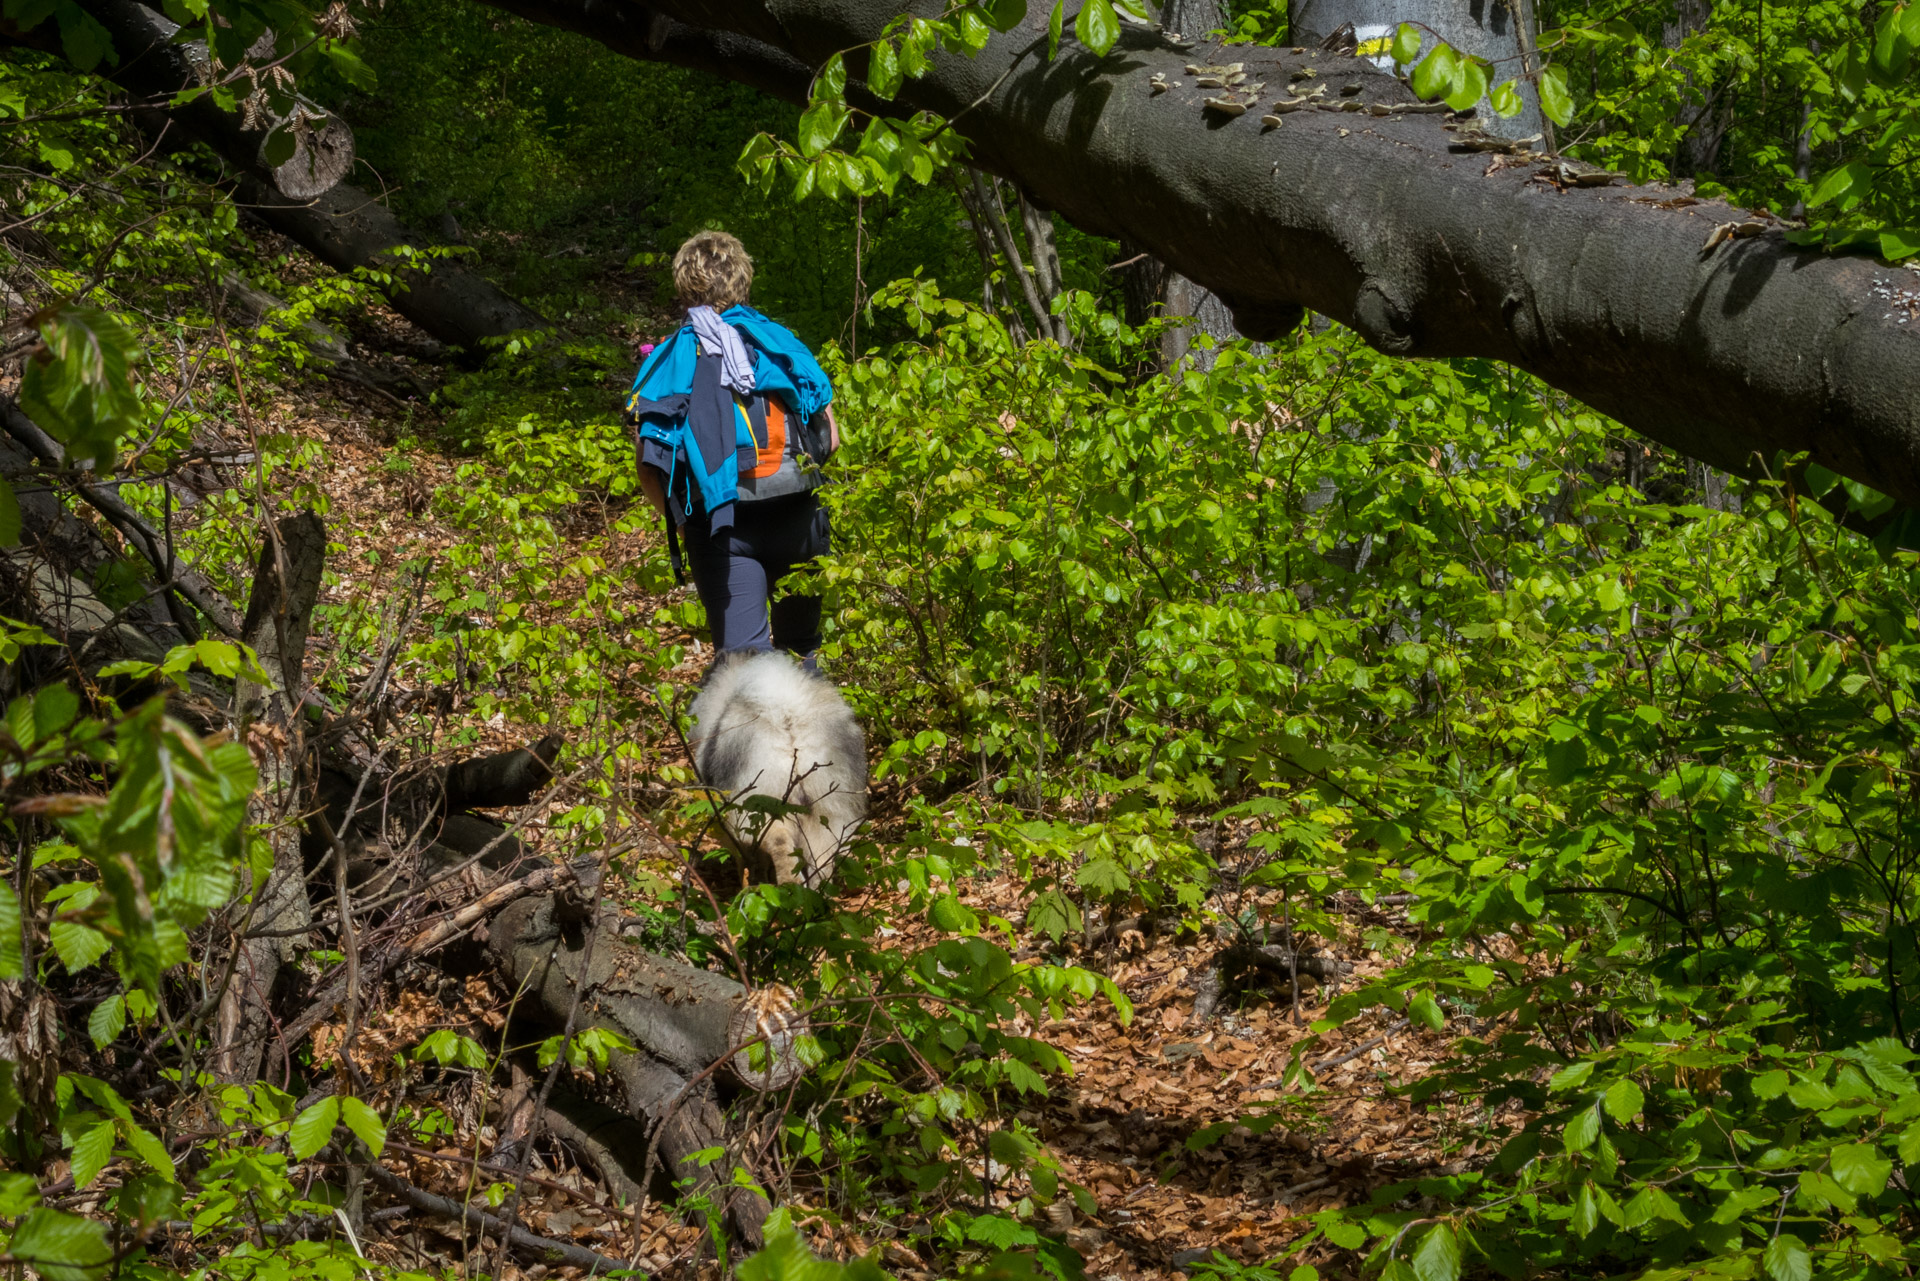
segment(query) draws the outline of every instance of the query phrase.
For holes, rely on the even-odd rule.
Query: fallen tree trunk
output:
[[[116,83],[156,104],[152,118],[182,128],[210,146],[241,178],[240,198],[275,228],[338,271],[368,268],[393,273],[394,284],[385,291],[395,310],[440,341],[478,355],[490,341],[520,331],[551,328],[551,322],[475,273],[443,260],[425,272],[411,265],[407,252],[425,247],[376,197],[347,183],[288,182],[289,174],[306,179],[298,159],[270,170],[260,156],[260,133],[242,128],[240,117],[221,111],[207,94],[197,95],[179,107],[160,110],[177,95],[200,84],[193,64],[195,45],[172,43],[181,28],[161,14],[132,0],[87,0],[83,7],[109,31],[119,62],[110,71]]]
[[[341,273],[364,267],[393,273],[395,284],[384,291],[394,309],[435,338],[472,355],[484,354],[490,342],[516,332],[552,328],[551,322],[478,275],[443,259],[426,271],[409,268],[399,251],[424,248],[420,238],[404,226],[377,197],[345,182],[309,200],[293,200],[257,175],[247,174],[239,195],[271,226]]]
[[[929,74],[902,87],[896,114],[925,108],[955,119],[975,158],[1088,231],[1134,242],[1227,301],[1243,335],[1269,341],[1291,330],[1305,306],[1349,325],[1380,350],[1404,356],[1490,356],[1529,371],[1634,429],[1714,466],[1748,475],[1780,451],[1796,452],[1911,504],[1920,504],[1920,281],[1861,257],[1825,255],[1788,244],[1779,225],[1673,188],[1576,187],[1544,156],[1524,162],[1455,149],[1461,138],[1438,115],[1391,112],[1415,101],[1406,86],[1355,57],[1244,46],[1180,48],[1135,27],[1102,58],[1067,35],[1055,62],[1046,61],[1048,7],[1034,5],[1014,31],[994,34],[976,57],[936,54]],[[786,58],[814,68],[844,49],[853,77],[899,7],[884,0],[664,0],[647,7],[583,0],[496,0],[512,13],[590,35],[631,56],[710,67],[706,51],[722,37],[746,43],[739,77],[804,95],[806,79],[768,74]],[[1310,65],[1335,90],[1356,82],[1355,111],[1300,109],[1263,129],[1260,108],[1234,118],[1207,110],[1186,65],[1232,59],[1275,95]],[[647,41],[656,18],[709,32],[709,40]],[[1158,75],[1173,87],[1156,95],[1148,82]]]
[[[353,356],[341,335],[324,324],[309,318],[292,327],[291,333],[317,361],[322,371],[343,381],[368,388],[400,404],[403,396],[424,396],[423,390],[404,374],[392,373],[369,365]],[[283,300],[230,272],[222,282],[228,294],[255,324],[272,324],[287,305]]]
[[[504,976],[538,1002],[550,1023],[564,1024],[579,1001],[579,1022],[618,1030],[645,1053],[610,1055],[610,1066],[621,1083],[630,1115],[646,1124],[661,1161],[677,1181],[689,1179],[709,1191],[730,1178],[731,1168],[715,1169],[694,1159],[699,1152],[721,1145],[725,1124],[709,1092],[697,1088],[723,1068],[754,1089],[776,1089],[793,1082],[804,1069],[787,1044],[766,1043],[752,1059],[741,1043],[739,1011],[750,1007],[748,992],[732,979],[651,954],[620,935],[614,923],[567,926],[553,898],[527,898],[510,905],[489,923],[489,947]],[[733,1232],[757,1245],[769,1206],[761,1195],[735,1186],[725,1189],[725,1215]],[[644,1159],[629,1177],[643,1187],[650,1174]]]

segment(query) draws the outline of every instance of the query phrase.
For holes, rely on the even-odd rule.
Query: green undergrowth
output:
[[[977,1181],[968,1135],[1059,1060],[959,1011],[1002,995],[939,985],[993,973],[1019,936],[1062,948],[1092,911],[1149,910],[1331,934],[1330,893],[1414,892],[1419,941],[1385,980],[1337,1002],[1326,1028],[1380,1005],[1459,1038],[1449,1059],[1402,1086],[1418,1105],[1446,1108],[1499,1156],[1484,1168],[1381,1190],[1373,1205],[1323,1216],[1300,1249],[1320,1267],[1370,1266],[1428,1281],[1483,1269],[1842,1276],[1898,1270],[1911,1250],[1903,1168],[1920,1154],[1920,1104],[1909,1069],[1916,974],[1907,798],[1916,579],[1911,555],[1886,556],[1779,488],[1736,484],[1727,511],[1694,500],[1688,472],[1524,377],[1485,362],[1395,363],[1336,331],[1298,336],[1266,359],[1224,349],[1211,370],[1139,381],[1112,373],[1153,338],[1072,302],[1083,348],[1015,347],[993,318],[910,280],[881,298],[919,338],[834,370],[850,443],[832,491],[839,553],[818,571],[831,606],[828,660],[869,726],[882,783],[906,800],[905,818],[850,862],[846,884],[908,882],[910,905],[953,939],[911,961],[875,948],[870,928],[802,890],[754,890],[728,913],[749,965],[846,1009],[884,1003],[948,1085],[930,1089],[884,1047],[823,1021],[819,1051],[837,1090],[789,1134],[815,1196],[850,1218]],[[625,449],[615,429],[521,422],[495,432],[493,461],[457,486],[465,529],[520,532],[523,567],[563,541],[552,520],[591,493],[624,497]],[[563,657],[596,650],[584,590],[512,565],[499,540],[490,591],[460,608],[494,619],[505,685],[559,691]],[[952,1212],[955,1249],[1037,1248],[1030,1214],[1062,1190],[1017,1124],[990,1129],[1019,1190],[998,1228]],[[986,869],[1023,878],[1028,900],[1020,922],[975,918],[950,892],[955,880]],[[1089,981],[1013,966],[1002,1012]],[[1194,833],[1217,820],[1251,821],[1246,849],[1207,849]],[[582,601],[566,623],[515,621],[555,596]],[[691,602],[626,626],[700,624]],[[1296,1068],[1287,1103],[1311,1107],[1317,1085]],[[930,998],[949,1012],[921,1025],[903,1011]],[[633,704],[656,715],[676,694],[646,689]],[[681,801],[666,824],[698,821]]]

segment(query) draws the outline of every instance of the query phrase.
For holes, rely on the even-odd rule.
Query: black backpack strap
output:
[[[677,526],[670,514],[666,518],[666,531],[671,565],[676,584],[683,585],[688,581],[684,566]]]

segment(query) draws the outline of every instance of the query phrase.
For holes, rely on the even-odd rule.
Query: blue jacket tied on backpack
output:
[[[746,417],[735,409],[734,393],[722,383],[719,356],[705,356],[691,323],[656,348],[638,371],[625,411],[637,428],[648,461],[666,460],[668,495],[673,495],[676,471],[684,464],[691,480],[686,497],[686,513],[691,516],[694,485],[714,530],[731,526],[742,468],[753,466],[756,444]],[[755,393],[777,397],[789,415],[806,424],[832,401],[833,387],[809,350],[788,329],[744,304],[735,304],[720,315],[741,334],[752,359]]]

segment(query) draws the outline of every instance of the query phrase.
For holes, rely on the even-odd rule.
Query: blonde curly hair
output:
[[[675,287],[682,304],[687,307],[706,305],[718,311],[748,300],[753,277],[753,263],[740,239],[726,232],[708,231],[690,237],[676,252],[672,264]]]

